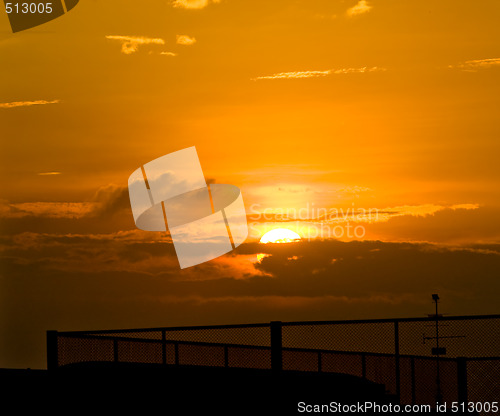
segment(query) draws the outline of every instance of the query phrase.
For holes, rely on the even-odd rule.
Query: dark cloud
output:
[[[427,216],[407,216],[393,217],[388,221],[366,225],[367,238],[378,239],[385,241],[426,241],[444,243],[466,244],[479,243],[500,242],[500,208],[495,206],[486,206],[474,210],[452,209],[443,210]]]
[[[440,293],[445,313],[456,314],[497,313],[498,273],[500,266],[500,245],[491,244],[468,247],[447,247],[429,244],[387,243],[376,241],[357,242],[319,241],[284,244],[244,244],[232,253],[207,263],[184,270],[179,269],[172,246],[169,242],[148,239],[137,233],[125,233],[114,236],[37,236],[38,240],[24,235],[29,246],[20,235],[3,252],[1,277],[2,339],[10,341],[3,347],[3,361],[0,365],[44,367],[44,331],[48,329],[67,330],[223,323],[258,322],[273,320],[348,319],[377,317],[424,316],[432,311],[430,293]],[[257,253],[269,254],[259,263],[255,263]],[[21,345],[32,345],[31,349],[23,349]]]
[[[95,209],[89,214],[92,216],[111,216],[124,210],[130,211],[130,205],[129,192],[127,187],[123,187],[112,184],[99,188],[93,196],[92,201],[95,202]]]

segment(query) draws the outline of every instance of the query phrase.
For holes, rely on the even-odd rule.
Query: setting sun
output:
[[[278,228],[270,231],[264,234],[260,240],[260,243],[289,243],[298,241],[301,239],[300,235],[295,232],[288,229],[282,228]]]

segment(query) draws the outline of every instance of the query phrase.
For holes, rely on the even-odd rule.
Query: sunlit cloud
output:
[[[168,56],[172,56],[173,57],[177,56],[177,53],[166,51],[162,52],[160,52],[160,55]]]
[[[193,37],[186,35],[177,35],[177,38],[176,43],[180,45],[190,46],[196,43],[196,39]]]
[[[386,68],[378,67],[374,66],[376,67],[370,67],[350,68],[346,68],[334,70],[332,70],[333,75],[334,74],[339,74],[360,73],[372,72],[381,71],[386,71]]]
[[[284,72],[266,76],[261,76],[254,78],[254,80],[271,79],[299,79],[303,78],[322,77],[331,74],[331,70],[327,70],[325,71],[304,71]]]
[[[352,17],[369,12],[372,8],[372,6],[368,4],[369,3],[365,0],[359,0],[357,4],[347,10],[346,13],[349,17]]]
[[[493,67],[500,66],[500,58],[489,58],[487,59],[473,60],[469,60],[462,63],[455,65],[449,65],[449,68],[456,68],[461,69],[465,71],[469,71],[474,72],[480,69],[485,69]]]
[[[48,172],[43,172],[37,173],[37,175],[42,176],[47,176],[60,175],[61,173],[62,172],[55,171],[52,171]]]
[[[354,207],[345,209],[339,208],[331,208],[321,217],[313,218],[319,219],[326,223],[364,222],[368,223],[375,222],[385,222],[395,217],[407,216],[420,217],[432,216],[438,212],[446,210],[474,210],[479,208],[479,204],[459,204],[449,205],[424,204],[420,205],[409,205],[392,207],[388,207],[383,209],[375,208],[368,208]],[[318,214],[321,211],[317,209]]]
[[[373,72],[378,71],[385,71],[385,68],[375,67],[361,67],[357,68],[350,68],[332,69],[320,71],[315,70],[313,71],[299,71],[276,73],[271,75],[263,76],[252,78],[252,80],[259,80],[282,79],[299,79],[320,77],[324,77],[330,75],[344,74]]]
[[[43,105],[60,103],[60,100],[54,100],[50,101],[44,100],[37,100],[35,101],[24,101],[14,102],[4,103],[0,103],[0,108],[10,108],[28,106],[39,105]]]
[[[472,210],[478,209],[481,206],[478,204],[474,204],[469,203],[465,204],[455,204],[448,208],[455,210],[459,209]]]
[[[174,7],[188,9],[202,9],[206,7],[211,3],[220,3],[221,0],[174,0],[172,3]]]
[[[139,46],[149,44],[164,45],[165,41],[160,38],[153,38],[138,36],[125,36],[107,35],[105,39],[116,40],[122,42],[122,47],[121,51],[125,54],[131,54],[137,51]]]

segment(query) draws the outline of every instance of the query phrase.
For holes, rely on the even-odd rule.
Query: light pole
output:
[[[441,383],[440,380],[440,361],[439,338],[439,321],[438,308],[439,294],[432,294],[432,298],[435,303],[435,315],[436,347],[436,385],[437,389],[436,396],[436,400],[438,404],[442,403]]]

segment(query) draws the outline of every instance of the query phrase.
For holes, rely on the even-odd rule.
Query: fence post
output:
[[[161,332],[162,340],[162,364],[165,365],[166,365],[167,361],[166,356],[166,331],[164,328]]]
[[[467,359],[464,357],[457,357],[457,373],[458,395],[458,401],[460,402],[467,403],[468,399],[467,382]]]
[[[46,332],[47,356],[47,369],[50,371],[57,369],[58,365],[58,344],[57,346],[58,332],[55,330],[49,330]]]
[[[115,363],[118,363],[119,361],[118,344],[118,339],[115,338],[113,341],[113,358]]]
[[[398,402],[400,401],[401,388],[400,381],[400,362],[399,339],[399,321],[395,319],[394,324],[394,330],[395,352],[395,366],[396,388],[396,394]]]
[[[175,342],[174,345],[175,361],[174,361],[176,366],[180,365],[179,364],[179,346],[178,342]]]
[[[229,356],[228,345],[224,345],[224,367],[227,368],[229,367]]]
[[[416,387],[415,382],[416,384],[415,367],[415,357],[412,357],[411,360],[411,396],[412,398],[411,403],[412,405],[416,404]]]
[[[282,362],[282,321],[273,321],[270,323],[270,327],[271,355],[271,369],[275,371],[281,371],[283,367]]]

